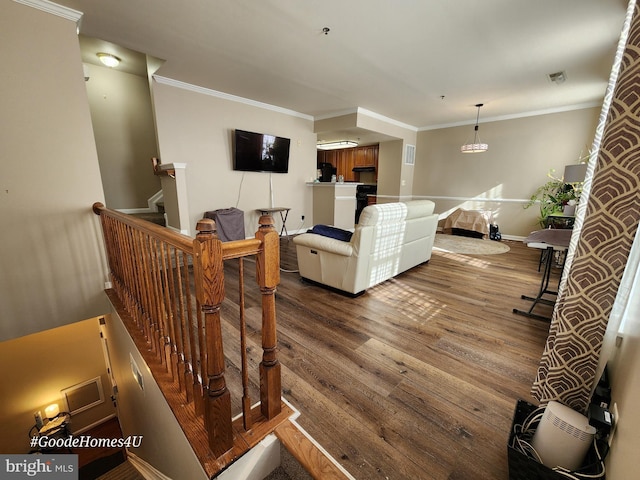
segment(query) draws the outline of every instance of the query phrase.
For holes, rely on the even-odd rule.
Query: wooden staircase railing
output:
[[[209,476],[214,475],[272,431],[290,413],[281,401],[281,369],[277,355],[275,291],[280,279],[279,237],[270,216],[262,216],[254,239],[222,242],[217,238],[214,220],[204,219],[197,223],[198,235],[193,239],[157,225],[104,207],[101,203],[95,203],[92,209],[101,219],[112,288],[106,292],[118,310],[128,319],[125,323],[140,351],[150,358],[152,372],[169,377],[181,394],[177,402],[191,404],[192,417],[198,418],[206,433],[209,452],[199,452],[194,448]],[[238,259],[239,268],[241,353],[242,363],[242,426],[232,419],[230,394],[225,379],[225,361],[221,320],[221,305],[225,297],[224,260]],[[256,256],[256,276],[261,295],[262,313],[262,360],[259,365],[260,393],[259,411],[251,408],[247,363],[244,303],[243,257]],[[182,425],[186,435],[200,427]],[[183,423],[192,425],[192,419],[186,418]],[[163,392],[170,404],[171,395]],[[171,406],[175,413],[180,408]],[[176,418],[181,421],[182,411]]]

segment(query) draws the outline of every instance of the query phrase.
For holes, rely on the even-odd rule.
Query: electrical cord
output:
[[[540,456],[530,442],[543,415],[546,405],[542,405],[530,413],[521,424],[514,424],[513,429],[513,436],[510,446],[536,462],[542,463]],[[562,467],[554,467],[552,470],[558,474],[571,480],[581,480],[600,479],[605,477],[605,470],[604,459],[608,452],[608,445],[603,456],[597,443],[599,438],[594,437],[593,441],[594,451],[596,458],[591,462],[574,471],[570,471]],[[584,471],[589,472],[595,469],[597,469],[597,473],[580,473]]]
[[[545,406],[540,406],[531,412],[525,419],[522,424],[514,424],[513,428],[514,432],[513,438],[511,444],[512,447],[538,463],[542,463],[540,456],[530,442],[537,426],[544,413]]]
[[[243,172],[242,175],[240,184],[238,188],[238,195],[236,203],[236,207],[237,209],[239,204],[242,188],[246,172]]]

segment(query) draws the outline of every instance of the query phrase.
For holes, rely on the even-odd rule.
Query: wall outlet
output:
[[[305,219],[305,215],[302,215],[301,218],[302,221],[306,220]]]
[[[611,407],[611,412],[613,415],[613,422],[611,430],[608,437],[608,442],[609,446],[611,446],[613,438],[617,428],[618,422],[619,424],[619,414],[618,410],[617,403],[614,402],[612,408]]]

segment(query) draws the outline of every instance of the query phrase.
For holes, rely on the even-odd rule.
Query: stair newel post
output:
[[[226,386],[224,375],[225,368],[220,315],[220,306],[224,298],[224,281],[222,244],[216,234],[215,221],[208,219],[201,219],[196,226],[198,233],[194,241],[196,294],[204,319],[206,343],[206,373],[204,393],[205,411],[204,419],[209,441],[209,447],[216,456],[221,456],[233,446],[230,394]]]
[[[277,357],[276,319],[275,294],[276,288],[280,281],[280,256],[279,235],[274,226],[274,222],[271,216],[265,215],[260,217],[258,233],[254,236],[262,241],[262,249],[257,256],[256,267],[257,280],[262,294],[262,340],[263,356],[260,365],[260,388],[261,414],[269,420],[279,414],[281,410],[281,366]]]

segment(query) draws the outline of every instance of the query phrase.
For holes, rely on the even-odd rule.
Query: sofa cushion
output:
[[[331,238],[311,233],[306,233],[293,237],[294,243],[299,246],[307,247],[312,250],[319,250],[329,252],[338,255],[347,257],[353,255],[354,249],[351,243],[345,242]]]
[[[308,230],[308,233],[312,233],[336,239],[341,241],[348,242],[350,241],[353,234],[352,232],[345,230],[333,226],[318,224],[320,225],[315,225],[312,229]]]
[[[358,226],[368,226],[389,223],[395,223],[404,221],[407,213],[407,205],[404,203],[388,203],[386,204],[376,204],[365,207],[361,214],[359,221]]]
[[[406,218],[407,220],[420,217],[424,217],[433,214],[435,206],[434,202],[430,200],[413,200],[415,201],[406,202],[407,208],[407,213]]]

